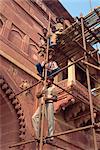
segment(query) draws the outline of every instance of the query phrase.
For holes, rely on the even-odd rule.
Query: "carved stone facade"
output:
[[[47,5],[46,1],[30,0],[1,0],[0,3],[0,108],[1,112],[0,115],[1,123],[0,128],[1,132],[0,136],[0,149],[7,150],[10,145],[21,141],[25,141],[33,138],[34,134],[34,130],[31,122],[31,118],[38,106],[38,102],[35,96],[37,92],[41,87],[41,85],[37,85],[26,92],[24,92],[16,97],[14,96],[23,90],[31,86],[38,81],[39,77],[36,73],[35,64],[38,59],[37,53],[39,49],[39,38],[40,38],[38,33],[42,34],[42,28],[48,26],[48,16],[50,11],[52,18],[52,23],[55,23],[56,16],[61,16],[57,9],[61,9],[61,11],[65,18],[69,18],[70,22],[73,22],[73,19],[67,11],[62,6],[59,1],[54,1],[54,6],[50,7],[50,1]],[[80,114],[86,110],[89,111],[89,108],[84,105],[80,102],[75,99],[75,97],[82,98],[85,102],[88,98],[88,93],[86,88],[78,83],[73,83],[69,85],[68,80],[66,79],[57,83],[71,94],[67,94],[61,90],[57,88],[59,96],[58,101],[55,105],[55,132],[63,131],[77,127],[80,127],[84,123],[82,118],[75,118]],[[69,150],[93,150],[93,144],[92,135],[85,132],[86,131],[79,132],[65,135],[55,138],[56,145],[61,145],[65,148]],[[31,150],[36,149],[36,143],[31,143],[33,144],[29,144],[14,148],[14,150],[20,149],[21,150]],[[44,147],[45,150],[54,150],[56,147],[45,144]],[[85,123],[87,123],[90,119],[90,114],[88,114],[86,118]],[[97,114],[97,119],[99,118],[99,114]],[[55,12],[54,9],[55,5],[56,7]],[[98,99],[95,100],[98,101]],[[94,104],[97,105],[97,103]]]

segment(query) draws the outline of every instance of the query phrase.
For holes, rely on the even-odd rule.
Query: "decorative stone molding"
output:
[[[23,91],[24,90],[30,87],[31,85],[28,80],[23,80],[20,85],[20,87]],[[29,92],[30,94],[30,89],[26,91],[24,93],[26,96]]]
[[[25,138],[26,129],[25,120],[24,113],[21,107],[21,105],[19,101],[15,96],[15,94],[9,85],[3,77],[3,76],[0,75],[0,87],[1,89],[4,93],[10,102],[13,106],[13,108],[14,108],[16,112],[19,125],[19,135],[20,141],[23,141]],[[21,150],[25,147],[23,146],[21,146],[20,149]]]
[[[63,80],[58,83],[59,86],[64,88],[65,89],[70,93],[74,95],[75,96],[72,96],[64,91],[63,91],[57,87],[58,96],[58,100],[55,104],[55,113],[57,113],[61,110],[63,110],[64,114],[64,120],[70,123],[70,122],[74,122],[75,126],[80,127],[85,125],[89,123],[90,121],[91,123],[90,111],[89,106],[84,104],[84,103],[81,102],[81,100],[85,102],[89,101],[88,89],[82,85],[82,84],[77,81],[76,83],[74,82],[73,81],[69,87],[68,82],[67,80]],[[94,113],[94,117],[97,121],[99,117],[98,117],[97,113]],[[95,103],[96,107],[99,102],[96,105],[96,97],[95,100],[93,95],[94,105]],[[72,103],[72,99],[74,99],[74,103]],[[84,117],[81,117],[82,116]]]
[[[3,24],[5,23],[7,19],[6,18],[5,16],[0,13],[0,20],[2,20]]]

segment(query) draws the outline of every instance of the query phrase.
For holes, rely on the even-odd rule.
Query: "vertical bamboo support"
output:
[[[95,122],[93,110],[93,104],[91,92],[90,78],[89,75],[89,69],[87,65],[86,68],[86,72],[87,78],[88,88],[89,96],[90,108],[91,118],[92,126]],[[84,23],[83,16],[81,13],[81,25],[82,31],[83,45],[83,46],[86,51],[86,44],[84,30]],[[99,149],[97,147],[96,137],[96,133],[94,128],[92,128],[93,132],[94,148],[94,150],[95,150]],[[88,61],[86,54],[84,54],[85,56],[85,61]]]
[[[40,145],[39,150],[43,150],[43,135],[44,129],[43,131],[44,127],[44,121],[45,107],[45,94],[43,98],[42,111],[41,123],[41,127],[40,140]],[[47,64],[48,61],[49,51],[49,40],[48,36],[50,35],[50,24],[51,16],[49,13],[49,18],[48,31],[47,40],[47,44],[46,57],[45,59]],[[44,90],[46,87],[47,73],[47,70],[45,67],[45,75],[44,86]]]
[[[90,10],[92,13],[92,2],[93,1],[89,0],[90,6]]]

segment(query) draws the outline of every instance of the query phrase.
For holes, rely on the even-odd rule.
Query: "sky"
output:
[[[59,0],[68,11],[68,12],[74,17],[78,16],[79,18],[81,11],[83,14],[84,15],[85,15],[89,13],[90,9],[90,1],[91,1],[91,5],[93,9],[94,8],[97,6],[100,6],[100,0],[64,0]]]

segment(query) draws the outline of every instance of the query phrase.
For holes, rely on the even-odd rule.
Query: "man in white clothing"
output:
[[[54,106],[53,102],[57,101],[57,93],[55,89],[55,86],[51,83],[53,83],[53,78],[48,78],[47,81],[46,89],[44,89],[44,86],[41,92],[37,93],[37,97],[39,100],[41,104],[43,101],[43,97],[44,93],[46,97],[45,104],[45,115],[47,119],[48,123],[48,136],[52,136],[54,132]],[[40,117],[41,116],[39,116],[41,112],[41,106],[39,106],[35,113],[32,117],[32,123],[35,131],[36,137],[37,138],[39,138],[39,130],[40,124],[39,126],[40,120],[39,121]],[[53,138],[49,139],[52,140],[53,140]]]

